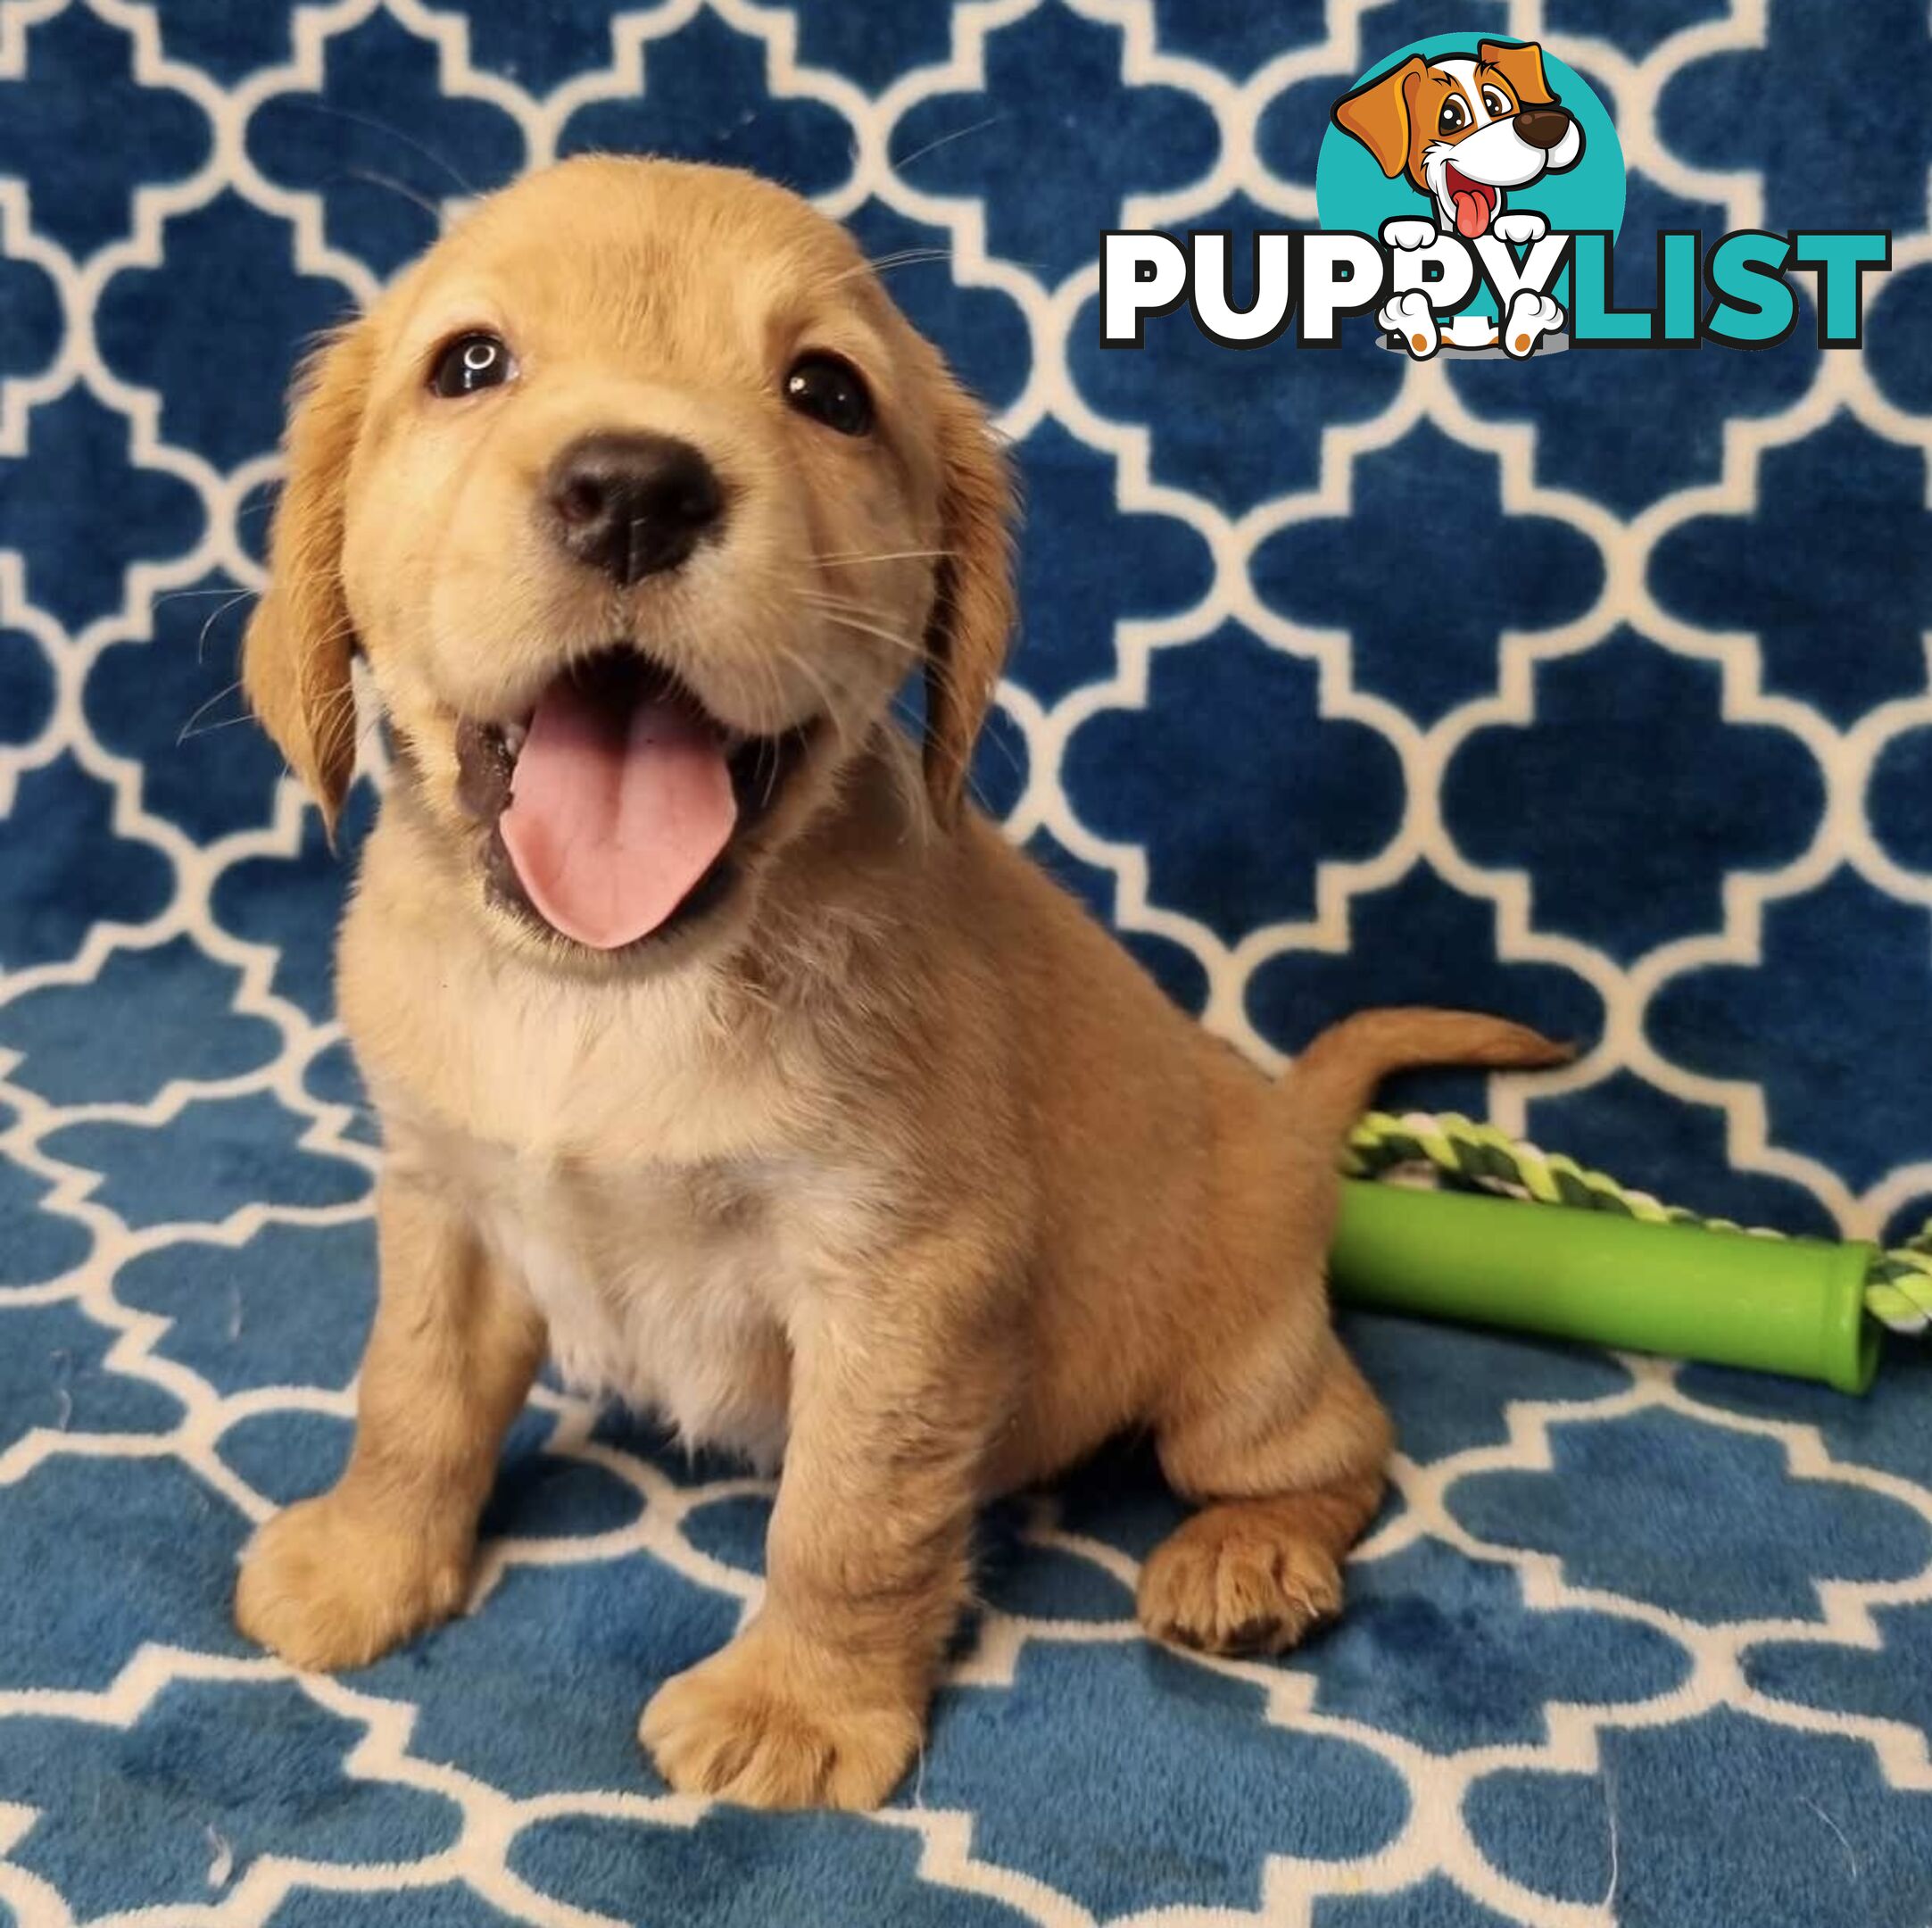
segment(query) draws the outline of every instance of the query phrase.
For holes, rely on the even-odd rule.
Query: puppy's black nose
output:
[[[701,536],[720,520],[725,499],[717,475],[700,450],[679,439],[657,434],[609,432],[587,435],[565,448],[551,466],[545,490],[558,539],[568,553],[627,587],[649,574],[676,567],[689,556]]]
[[[1552,150],[1561,143],[1569,129],[1571,118],[1567,112],[1558,109],[1522,109],[1515,116],[1516,131],[1528,145],[1546,152]]]

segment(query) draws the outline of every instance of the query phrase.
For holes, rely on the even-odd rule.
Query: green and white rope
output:
[[[1439,1184],[1654,1222],[1778,1237],[1778,1233],[1745,1227],[1663,1202],[1561,1154],[1550,1154],[1482,1123],[1454,1114],[1395,1116],[1372,1111],[1356,1126],[1342,1159],[1345,1175],[1379,1179],[1402,1169],[1427,1169]],[[1895,1331],[1919,1336],[1932,1330],[1932,1219],[1912,1240],[1875,1256],[1868,1270],[1864,1298],[1868,1315]]]

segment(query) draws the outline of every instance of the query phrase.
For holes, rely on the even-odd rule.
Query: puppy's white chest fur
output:
[[[878,1229],[878,1181],[787,1116],[819,1069],[808,1035],[789,1033],[786,1050],[739,1051],[709,1004],[701,979],[569,993],[503,975],[461,952],[438,960],[437,976],[393,985],[398,1002],[363,1008],[358,1046],[385,1119],[391,1165],[454,1202],[497,1263],[527,1291],[547,1323],[550,1354],[570,1385],[659,1412],[687,1438],[776,1462],[785,1440],[791,1374],[788,1333],[803,1295],[867,1251]],[[345,952],[362,942],[375,918],[359,904],[344,936]]]
[[[790,1359],[784,1328],[788,1267],[803,1258],[775,1235],[771,1176],[754,1169],[651,1168],[593,1179],[504,1155],[498,1182],[475,1194],[477,1228],[494,1257],[520,1279],[547,1322],[552,1361],[571,1388],[658,1412],[692,1443],[716,1444],[775,1465],[785,1441]]]

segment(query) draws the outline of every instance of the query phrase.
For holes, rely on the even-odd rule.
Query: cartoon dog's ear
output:
[[[925,636],[925,676],[924,760],[925,783],[937,819],[949,829],[958,822],[974,747],[991,707],[1016,620],[1012,544],[1015,493],[1009,465],[977,403],[948,374],[941,373],[936,434],[941,471],[940,511],[941,529],[934,600]]]
[[[1540,46],[1536,42],[1515,45],[1482,40],[1478,46],[1479,63],[1499,71],[1523,108],[1555,104],[1558,97],[1550,90],[1545,74]]]
[[[285,439],[286,475],[270,535],[268,587],[252,615],[243,648],[243,678],[248,702],[286,760],[317,799],[331,835],[353,770],[356,723],[350,669],[354,639],[341,579],[346,473],[361,427],[374,357],[366,325],[352,322],[328,338],[306,360],[293,387],[289,427]]]
[[[1413,101],[1415,86],[1427,72],[1427,62],[1418,54],[1336,102],[1331,112],[1335,125],[1366,146],[1387,178],[1393,179],[1405,172],[1409,156]]]

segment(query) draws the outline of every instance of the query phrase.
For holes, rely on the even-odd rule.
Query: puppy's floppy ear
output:
[[[1331,112],[1335,125],[1367,147],[1387,178],[1393,179],[1406,170],[1411,137],[1411,112],[1414,87],[1427,72],[1427,62],[1415,54],[1407,61],[1336,102]]]
[[[1540,46],[1533,42],[1517,46],[1490,41],[1479,42],[1478,58],[1480,64],[1492,67],[1501,73],[1522,106],[1531,107],[1554,104],[1558,97],[1548,87],[1544,70]]]
[[[285,439],[286,475],[269,538],[269,583],[249,623],[244,645],[243,675],[248,702],[288,762],[319,802],[331,835],[353,770],[356,725],[350,675],[353,640],[341,577],[346,475],[363,416],[375,354],[365,323],[351,323],[323,342],[301,367],[292,394],[290,424]]]
[[[933,604],[925,632],[925,719],[924,764],[926,788],[937,819],[949,829],[957,822],[974,747],[991,706],[1014,627],[1016,608],[1012,570],[1012,530],[1015,494],[1010,469],[977,403],[950,378],[941,374],[936,432],[941,471],[941,549]]]

